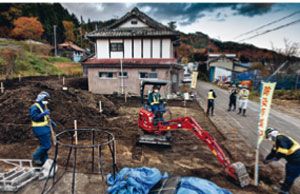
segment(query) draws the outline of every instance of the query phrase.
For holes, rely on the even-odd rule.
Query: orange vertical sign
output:
[[[276,81],[275,83],[270,83],[262,82],[262,88],[260,100],[260,109],[258,127],[258,145],[257,143],[258,147],[264,138],[264,134],[267,127],[269,114],[270,111],[273,94],[276,85]]]

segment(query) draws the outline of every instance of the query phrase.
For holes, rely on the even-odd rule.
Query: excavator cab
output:
[[[170,82],[166,80],[154,80],[150,79],[148,80],[141,80],[140,91],[142,108],[140,109],[139,114],[138,124],[142,134],[140,135],[138,143],[145,144],[153,144],[166,146],[170,146],[171,144],[171,136],[170,132],[163,132],[159,130],[160,126],[167,124],[164,120],[164,115],[167,111],[166,106],[165,108],[165,103],[161,103],[158,110],[156,111],[152,111],[151,108],[150,104],[145,100],[145,96],[144,91],[147,85],[152,87],[156,86],[160,87],[165,86]]]
[[[145,103],[144,99],[145,101],[144,94],[145,96],[144,91],[146,86],[149,85],[153,87],[154,86],[158,86],[160,88],[163,86],[167,85],[169,82],[165,80],[159,80],[149,79],[145,79],[141,81],[140,90],[141,100],[141,104],[146,108],[150,108],[150,105],[147,100],[147,103]]]
[[[147,100],[145,104],[144,93],[145,87],[149,84],[152,88],[156,86],[156,87],[160,89],[163,85],[164,86],[168,84],[168,81],[164,80],[154,80],[151,79],[147,80],[142,80],[141,83],[140,93],[141,97],[141,102],[143,106],[144,109],[153,113],[154,114],[153,123],[155,126],[159,123],[158,122],[165,120],[163,118],[163,116],[166,111],[165,102],[161,102],[158,106],[157,110],[155,110],[155,111],[151,109],[151,106],[148,100]],[[148,95],[149,97],[149,92]]]

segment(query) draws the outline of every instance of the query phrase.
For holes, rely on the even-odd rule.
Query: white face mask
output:
[[[153,91],[157,93],[160,91],[156,89]]]
[[[47,105],[48,103],[48,101],[42,101],[42,104]]]

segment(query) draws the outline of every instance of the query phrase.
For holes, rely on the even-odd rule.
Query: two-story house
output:
[[[167,93],[176,91],[183,72],[175,56],[175,47],[179,37],[179,33],[160,23],[154,20],[142,12],[136,7],[111,25],[89,33],[87,37],[95,43],[95,55],[87,59],[82,62],[84,73],[88,78],[89,90],[94,93],[105,94],[111,94],[115,92],[126,92],[135,94],[139,94],[140,90],[140,83],[142,79],[158,79],[169,80],[170,84],[166,87],[162,88],[162,93]]]

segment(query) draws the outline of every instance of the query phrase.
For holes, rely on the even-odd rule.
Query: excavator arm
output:
[[[180,129],[189,131],[193,133],[196,137],[204,142],[208,146],[211,151],[216,157],[220,163],[224,168],[227,175],[240,182],[241,187],[248,185],[250,181],[249,176],[243,163],[239,162],[232,164],[231,163],[229,159],[228,159],[219,145],[214,138],[210,135],[208,131],[204,130],[196,121],[193,117],[182,117],[180,118],[170,120],[167,122],[160,122],[158,125],[159,132],[163,132],[172,131]]]

